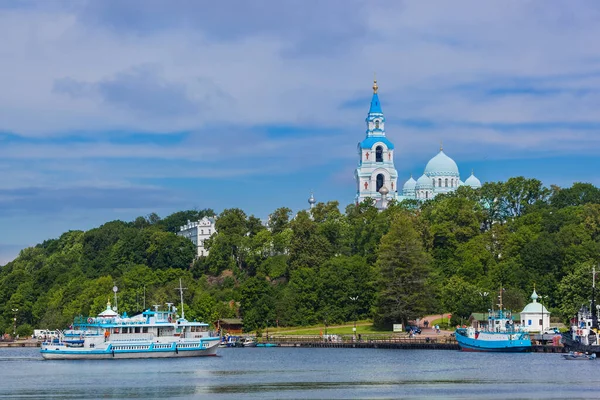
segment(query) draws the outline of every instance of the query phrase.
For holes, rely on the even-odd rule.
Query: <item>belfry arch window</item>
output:
[[[445,187],[448,187],[448,178],[445,178]]]
[[[384,184],[384,175],[382,174],[378,174],[376,178],[376,191],[379,192],[379,191]]]
[[[426,190],[425,195],[425,199],[428,199],[428,193]]]
[[[433,178],[432,181],[433,186],[435,189],[436,183],[435,178]]]
[[[442,180],[440,177],[438,180],[438,187],[442,187]]]
[[[375,123],[375,129],[379,129],[380,125],[380,121],[378,120],[376,120]]]
[[[377,146],[376,149],[376,162],[383,162],[383,147],[381,146]]]
[[[454,179],[451,179],[451,187],[454,187]]]

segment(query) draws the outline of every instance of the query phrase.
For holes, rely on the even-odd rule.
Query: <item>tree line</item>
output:
[[[19,333],[26,334],[34,328],[64,328],[78,315],[94,315],[104,309],[115,285],[119,287],[118,308],[131,314],[153,305],[178,301],[177,285],[181,277],[188,289],[184,292],[186,317],[211,322],[224,318],[242,317],[246,331],[262,330],[267,326],[301,326],[317,324],[334,324],[371,318],[377,327],[389,327],[395,323],[405,323],[428,314],[452,313],[453,324],[462,322],[473,312],[485,312],[495,304],[497,291],[502,287],[505,307],[519,312],[528,302],[534,287],[554,316],[569,319],[591,296],[592,268],[600,259],[600,190],[589,183],[574,183],[570,188],[544,187],[539,180],[516,177],[503,182],[484,183],[477,191],[466,186],[422,203],[414,201],[393,202],[385,211],[378,211],[370,201],[348,205],[342,213],[337,202],[317,203],[314,208],[293,214],[286,206],[271,212],[267,224],[239,209],[226,209],[216,217],[216,234],[204,243],[210,255],[198,258],[193,243],[175,233],[188,221],[214,215],[211,209],[181,211],[163,218],[153,214],[127,222],[115,220],[88,231],[72,231],[22,251],[15,260],[0,268],[0,331],[12,333],[16,316]]]

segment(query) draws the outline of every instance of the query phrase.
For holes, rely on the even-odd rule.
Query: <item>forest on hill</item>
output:
[[[342,213],[337,202],[319,203],[312,209],[293,214],[289,208],[274,209],[266,226],[240,209],[226,209],[216,217],[216,234],[205,243],[210,255],[196,259],[194,244],[175,234],[181,225],[214,213],[209,209],[177,212],[162,219],[154,213],[129,222],[113,221],[87,231],[72,231],[22,251],[15,260],[0,268],[0,332],[12,332],[15,315],[20,335],[25,335],[34,328],[64,328],[77,316],[97,315],[113,297],[112,286],[118,286],[118,311],[131,314],[156,304],[179,303],[179,278],[183,280],[186,318],[213,322],[220,318],[243,317],[246,331],[260,330],[267,326],[302,326],[324,323],[333,325],[358,319],[372,319],[377,326],[387,327],[429,314],[451,313],[454,324],[476,312],[486,312],[496,301],[496,295],[502,287],[505,308],[520,311],[535,288],[553,315],[568,319],[591,297],[592,268],[600,259],[600,190],[589,183],[576,183],[568,188],[544,187],[539,180],[516,177],[504,182],[485,183],[479,190],[464,187],[420,204],[413,201],[392,204],[384,211],[380,212],[367,201],[347,206]]]

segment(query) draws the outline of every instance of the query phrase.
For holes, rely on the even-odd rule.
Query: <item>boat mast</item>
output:
[[[499,318],[504,318],[503,313],[503,301],[502,297],[503,289],[501,284],[500,288],[499,293],[498,299],[499,297],[499,305],[498,303],[499,309]]]
[[[596,309],[595,292],[595,266],[593,266],[593,273],[592,271],[593,277],[592,295],[591,304],[592,324],[592,328],[598,328],[598,318],[597,314],[598,310]]]
[[[184,309],[183,294],[183,290],[188,289],[182,287],[182,282],[180,277],[180,284],[179,289],[180,293],[181,309],[181,315],[182,319],[185,319]]]

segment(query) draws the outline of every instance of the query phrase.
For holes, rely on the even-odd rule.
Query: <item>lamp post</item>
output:
[[[354,313],[354,324],[353,331],[354,339],[356,336],[356,320],[357,316],[356,309],[356,302],[359,298],[359,296],[351,296],[350,299],[353,303]]]
[[[549,297],[546,295],[542,296],[541,294],[539,297],[540,298],[541,310],[542,317],[541,320],[541,335],[545,334],[544,333],[544,299],[546,299]]]
[[[13,323],[13,341],[16,337],[16,328],[17,314],[18,310],[17,308],[13,308],[12,310],[14,314]]]

